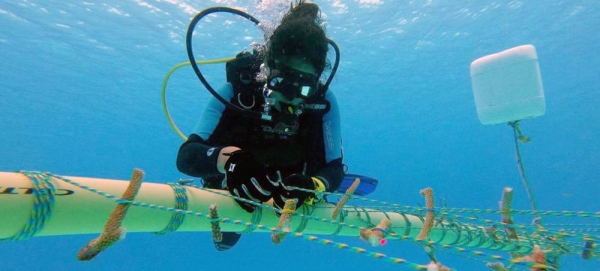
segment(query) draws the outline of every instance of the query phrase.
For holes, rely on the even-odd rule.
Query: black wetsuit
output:
[[[177,167],[181,172],[194,177],[201,177],[208,188],[225,189],[224,175],[217,170],[217,158],[222,147],[235,146],[251,153],[257,160],[272,170],[279,170],[283,178],[295,173],[300,173],[321,179],[330,193],[337,190],[344,176],[342,160],[342,147],[340,131],[340,116],[336,98],[332,92],[328,91],[324,97],[330,103],[330,108],[327,113],[302,113],[296,121],[279,121],[292,116],[274,112],[274,121],[270,122],[249,117],[238,111],[227,108],[215,98],[211,98],[194,131],[180,148],[177,159]],[[224,98],[239,106],[240,102],[231,84],[227,84],[217,91]],[[284,129],[297,125],[297,133],[293,135],[285,134]],[[255,97],[253,110],[262,110],[260,97]]]

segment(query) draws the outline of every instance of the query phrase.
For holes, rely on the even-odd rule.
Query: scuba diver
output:
[[[262,203],[272,199],[275,209],[282,209],[287,199],[295,199],[297,209],[303,204],[311,204],[316,194],[291,188],[296,187],[309,190],[335,192],[342,182],[344,171],[340,125],[340,115],[336,98],[328,88],[339,61],[339,57],[327,83],[323,84],[319,79],[326,68],[330,68],[327,59],[327,52],[332,41],[327,38],[324,30],[320,25],[320,10],[316,4],[301,1],[285,15],[268,40],[264,52],[241,53],[227,65],[228,82],[217,91],[219,96],[244,111],[228,106],[215,97],[209,101],[194,131],[180,147],[177,157],[177,169],[185,174],[201,178],[206,188],[228,190],[232,195],[258,203]],[[214,243],[218,251],[228,250],[236,244],[241,235],[233,232],[224,232],[222,241]],[[253,203],[235,200],[246,212],[254,212],[257,208]],[[271,120],[267,120],[251,116],[245,112],[266,112]]]

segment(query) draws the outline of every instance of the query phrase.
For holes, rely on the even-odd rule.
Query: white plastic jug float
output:
[[[537,55],[534,45],[524,45],[479,58],[471,63],[471,72],[472,86],[479,119],[482,124],[492,124],[505,123],[540,116],[545,113],[545,100]]]

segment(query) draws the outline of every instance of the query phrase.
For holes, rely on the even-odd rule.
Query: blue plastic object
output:
[[[356,178],[360,178],[360,183],[357,189],[355,190],[354,195],[363,196],[367,195],[375,191],[378,183],[376,179],[369,177],[356,174],[346,174],[340,186],[337,191],[337,192],[341,193],[345,193],[346,191],[352,184]]]

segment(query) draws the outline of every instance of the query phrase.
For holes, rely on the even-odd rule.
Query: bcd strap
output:
[[[239,100],[240,103],[245,106],[249,106],[254,104],[258,104],[255,100],[255,96],[259,96],[260,91],[262,83],[256,82],[255,78],[260,71],[260,67],[262,63],[262,55],[255,51],[251,53],[246,51],[243,51],[236,55],[235,59],[231,60],[226,63],[226,78],[228,82],[232,84],[234,91],[234,100]]]

